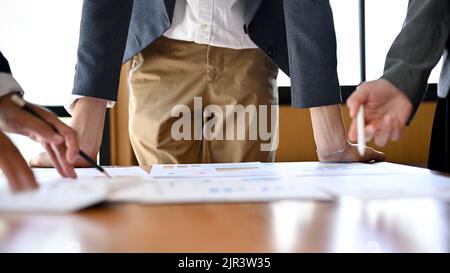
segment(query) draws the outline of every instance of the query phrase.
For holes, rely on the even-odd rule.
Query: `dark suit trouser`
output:
[[[450,104],[449,100],[450,94],[444,99],[439,98],[437,102],[436,110],[433,125],[428,164],[429,169],[439,171],[450,173],[450,157],[449,159],[450,151],[450,115]]]

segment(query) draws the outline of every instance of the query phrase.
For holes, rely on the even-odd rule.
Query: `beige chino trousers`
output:
[[[129,76],[129,88],[130,94],[129,107],[130,115],[129,130],[131,143],[140,165],[148,165],[160,163],[221,163],[230,162],[273,161],[277,144],[278,130],[278,111],[274,116],[273,107],[277,111],[278,99],[276,81],[278,69],[264,54],[260,49],[230,49],[198,44],[161,37],[133,58]],[[254,105],[257,110],[258,118],[249,114],[245,116],[246,125],[239,127],[237,120],[234,124],[235,138],[226,138],[226,125],[230,118],[237,119],[237,115],[227,115],[226,110],[227,105],[233,107]],[[172,112],[180,107],[190,110],[188,118],[192,125],[178,128],[187,130],[191,136],[180,139],[179,136],[174,137],[174,124],[180,120],[181,114],[174,116]],[[258,137],[254,139],[249,138],[250,131],[256,123],[260,127],[261,120],[267,120],[267,130],[274,136],[269,140]],[[221,137],[205,137],[204,129],[209,120],[217,116],[221,121],[209,130]],[[205,111],[209,105],[216,105],[212,108],[224,110],[222,116],[213,111]],[[261,149],[263,143],[272,143],[273,150]],[[246,139],[236,137],[243,129],[246,133]],[[267,106],[268,111],[260,111],[259,106]]]

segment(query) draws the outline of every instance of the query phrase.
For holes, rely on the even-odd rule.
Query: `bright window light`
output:
[[[378,78],[382,75],[385,63],[385,59],[391,45],[400,31],[407,12],[408,0],[366,0],[366,50],[367,80],[373,80]],[[429,83],[437,83],[442,64],[440,62],[433,71],[429,79]]]
[[[0,49],[9,62],[14,76],[19,82],[25,91],[25,98],[31,102],[46,105],[62,105],[67,103],[72,90],[74,77],[81,15],[82,0],[63,1],[59,0],[0,0]]]
[[[331,0],[330,3],[332,8],[336,30],[337,48],[338,70],[339,81],[341,85],[358,85],[360,82],[360,67],[359,24],[359,0]],[[291,85],[289,77],[280,71],[278,78],[278,86],[289,86]]]

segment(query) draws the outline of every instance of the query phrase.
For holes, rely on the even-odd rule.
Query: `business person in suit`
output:
[[[348,100],[351,116],[355,117],[360,105],[364,105],[366,113],[365,118],[367,123],[365,131],[369,138],[375,138],[376,144],[382,146],[390,139],[395,141],[399,138],[402,128],[412,119],[424,96],[427,86],[427,81],[432,70],[438,63],[442,55],[444,55],[444,63],[438,85],[438,98],[433,127],[429,157],[429,169],[450,172],[450,134],[449,130],[450,124],[450,110],[448,94],[450,87],[450,58],[448,54],[450,47],[450,2],[446,0],[410,0],[407,15],[401,31],[390,48],[386,58],[384,73],[380,79],[362,84]],[[354,121],[348,135],[352,139],[356,139],[356,129]]]
[[[45,109],[36,105],[30,104],[31,107],[57,129],[57,133],[48,125],[39,119],[24,111],[11,100],[12,94],[18,94],[23,95],[23,91],[17,81],[12,77],[10,67],[8,63],[0,51],[0,145],[1,149],[0,158],[0,168],[6,176],[12,190],[18,191],[36,188],[38,186],[32,172],[18,150],[2,131],[21,134],[29,137],[41,143],[46,149],[52,160],[54,165],[62,176],[76,178],[73,166],[78,153],[78,142],[76,132],[59,120],[56,116]]]
[[[278,103],[276,81],[278,67],[291,76],[292,84],[292,100],[295,107],[312,107],[311,112],[319,158],[323,161],[357,161],[384,160],[384,155],[368,148],[364,158],[359,157],[354,146],[348,142],[339,107],[341,99],[336,69],[336,43],[331,9],[328,0],[307,1],[303,0],[268,1],[264,0],[203,1],[195,0],[171,0],[159,1],[137,0],[110,1],[104,0],[84,0],[76,73],[73,93],[75,97],[70,109],[73,117],[72,126],[80,133],[80,146],[93,156],[97,154],[100,144],[106,107],[112,106],[117,98],[119,75],[122,63],[132,60],[129,78],[130,104],[130,137],[134,151],[140,164],[170,163],[216,162],[273,161],[274,151],[261,151],[260,146],[264,140],[174,140],[170,130],[175,120],[170,114],[174,107],[181,104],[193,110],[196,97],[201,97],[205,105],[217,105],[222,109],[229,105],[243,105],[270,106]],[[35,165],[46,165],[46,159],[44,154],[33,161]],[[279,130],[276,122],[273,130]],[[244,130],[249,131],[248,123]],[[264,116],[269,120],[274,117]]]

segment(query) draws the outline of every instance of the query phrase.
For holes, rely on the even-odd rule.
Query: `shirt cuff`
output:
[[[0,73],[0,97],[2,97],[11,93],[16,92],[20,93],[23,97],[23,90],[17,81],[13,78],[11,74],[7,73]]]
[[[81,98],[85,97],[87,96],[77,95],[71,95],[70,100],[64,106],[64,107],[69,114],[72,115],[74,107],[76,101]],[[108,108],[113,108],[116,102],[115,101],[107,100],[107,104],[106,107]]]

